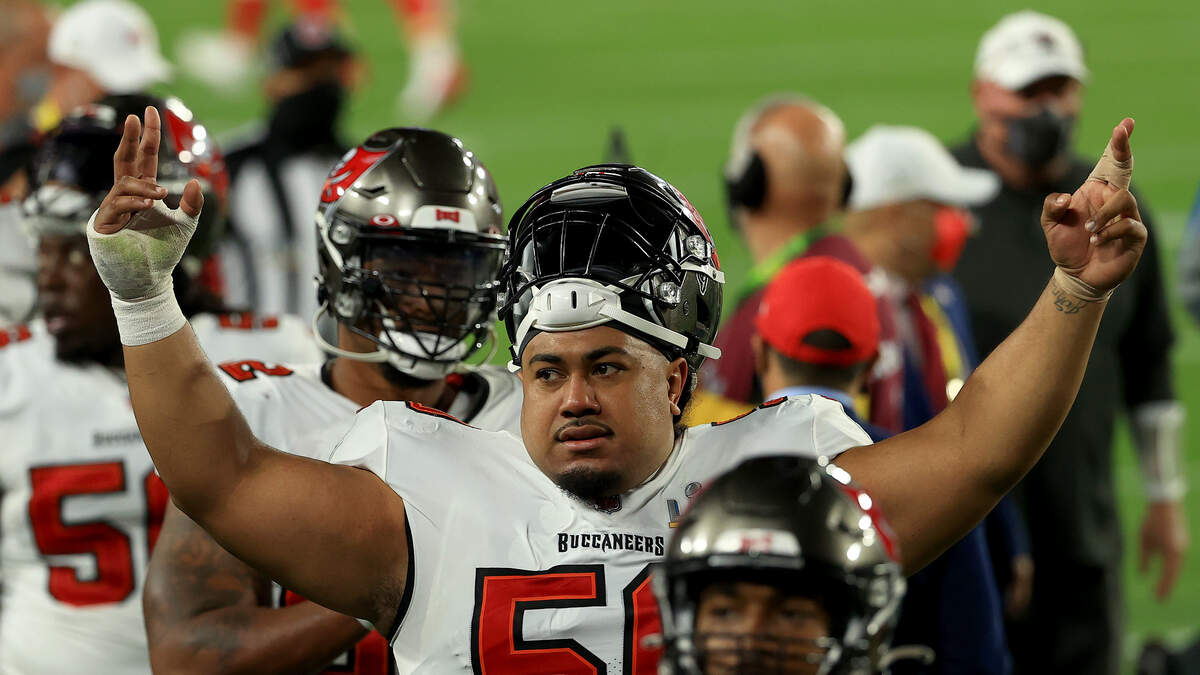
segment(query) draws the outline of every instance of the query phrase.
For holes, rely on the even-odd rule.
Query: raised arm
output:
[[[402,594],[407,566],[403,502],[386,484],[368,472],[297,457],[274,450],[255,438],[200,348],[175,300],[170,276],[194,230],[203,202],[200,187],[194,179],[186,186],[178,209],[168,209],[161,200],[167,192],[156,184],[159,119],[156,109],[147,107],[145,134],[136,116],[129,116],[114,161],[114,186],[89,224],[89,242],[96,269],[110,291],[124,349],[125,366],[133,407],[146,445],[176,505],[228,550],[263,573],[316,602],[386,628]]]
[[[351,647],[367,632],[356,620],[308,601],[282,608],[270,607],[271,582],[220,547],[207,533],[170,504],[151,562],[143,598],[144,613],[152,668],[157,672],[191,675],[234,675],[240,673],[262,675],[318,671]]]
[[[1024,322],[976,369],[950,406],[927,424],[883,442],[846,452],[836,461],[871,493],[899,536],[906,570],[915,572],[976,525],[1036,462],[1057,432],[1077,393],[1109,293],[1132,272],[1148,239],[1134,200],[1128,189],[1133,163],[1129,142],[1134,120],[1126,119],[1114,129],[1107,149],[1088,180],[1073,195],[1053,194],[1046,197],[1041,222],[1057,270]]]

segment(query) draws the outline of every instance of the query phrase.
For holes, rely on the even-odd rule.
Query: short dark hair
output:
[[[768,344],[768,348],[777,359],[790,385],[808,385],[843,390],[848,389],[854,382],[871,364],[870,359],[846,366],[818,364],[797,360],[783,354]],[[802,342],[816,348],[828,350],[843,350],[852,346],[849,340],[839,332],[829,329],[822,329],[810,333],[803,338]]]

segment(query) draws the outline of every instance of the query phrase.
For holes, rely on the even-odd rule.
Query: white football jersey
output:
[[[89,672],[119,675],[150,672],[141,601],[148,556],[160,528],[168,497],[140,437],[123,372],[97,364],[68,364],[55,359],[54,340],[41,321],[0,332],[0,488],[0,572],[4,581],[0,609],[0,673],[7,675],[49,675]],[[246,328],[241,317],[201,316],[192,320],[203,347],[214,360],[250,353],[265,361],[306,354],[300,321],[252,321]]]
[[[281,363],[309,363],[324,360],[324,354],[317,345],[308,322],[299,317],[291,315],[258,315],[247,311],[223,314],[204,314],[194,316],[189,320],[201,346],[214,363],[233,358],[252,358]]]
[[[359,412],[355,425],[330,454],[333,462],[363,467],[379,475],[404,499],[413,551],[406,595],[391,644],[401,673],[458,672],[544,674],[580,673],[655,674],[658,654],[643,639],[660,631],[660,624],[649,582],[651,565],[662,560],[672,528],[690,498],[709,480],[754,455],[787,453],[834,457],[846,449],[871,443],[867,435],[832,400],[809,396],[769,402],[744,418],[692,428],[679,437],[667,463],[641,486],[603,505],[588,505],[562,491],[534,465],[518,435],[483,431],[411,404],[381,401]]]
[[[256,436],[275,448],[306,457],[324,459],[331,448],[355,422],[358,405],[334,391],[326,380],[322,364],[290,365],[263,364],[259,361],[229,361],[218,366],[234,400]],[[451,414],[484,428],[519,433],[522,392],[518,378],[499,366],[461,367],[453,376],[460,391],[451,405]],[[361,675],[387,675],[389,671],[389,648],[385,639],[373,631],[362,639],[352,651],[338,657],[325,672]],[[282,606],[304,601],[302,597],[275,587],[275,604]]]

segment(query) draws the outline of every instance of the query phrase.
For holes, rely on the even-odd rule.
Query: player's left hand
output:
[[[1100,292],[1111,290],[1132,273],[1144,249],[1148,236],[1133,196],[1129,191],[1133,162],[1130,139],[1134,126],[1133,119],[1125,118],[1113,131],[1108,146],[1088,179],[1072,194],[1051,194],[1045,200],[1041,221],[1051,256],[1057,266]]]
[[[1174,587],[1182,568],[1184,554],[1189,546],[1189,542],[1184,513],[1179,500],[1156,502],[1149,504],[1141,529],[1139,539],[1139,572],[1143,574],[1147,573],[1152,558],[1157,556],[1162,558],[1160,576],[1154,592],[1159,601],[1166,601]]]

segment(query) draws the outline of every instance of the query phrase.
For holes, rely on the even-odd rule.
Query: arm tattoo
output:
[[[241,646],[245,629],[251,624],[254,608],[270,603],[271,583],[227,552],[205,532],[182,513],[171,509],[154,553],[159,574],[149,577],[144,603],[149,637],[152,645],[159,641],[173,642],[196,657],[205,656],[223,661],[233,655]],[[209,614],[197,622],[202,613]]]
[[[1076,314],[1085,306],[1085,302],[1067,293],[1054,281],[1051,285],[1051,291],[1054,296],[1054,303],[1056,310],[1065,314]]]

